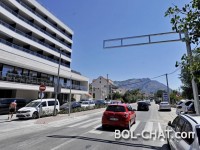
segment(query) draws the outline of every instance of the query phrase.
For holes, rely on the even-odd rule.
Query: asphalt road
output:
[[[0,149],[3,150],[123,150],[141,150],[156,149],[167,150],[167,144],[165,139],[153,139],[145,140],[140,137],[137,139],[115,139],[115,133],[113,129],[102,130],[101,125],[101,117],[104,109],[101,109],[91,113],[70,118],[51,122],[44,124],[35,124],[36,120],[13,120],[12,122],[8,122],[1,118],[0,121]],[[137,118],[136,123],[131,127],[131,131],[135,134],[140,133],[144,130],[153,131],[157,130],[159,133],[163,131],[169,121],[176,117],[174,108],[171,112],[166,111],[162,112],[158,111],[158,105],[152,103],[149,111],[136,111]],[[136,108],[136,103],[132,106]]]

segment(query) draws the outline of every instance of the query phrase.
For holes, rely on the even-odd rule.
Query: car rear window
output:
[[[139,104],[140,106],[143,105],[147,105],[146,102],[138,102],[138,106]]]
[[[106,110],[107,111],[120,112],[125,112],[125,107],[124,106],[112,105],[110,106],[108,106]]]

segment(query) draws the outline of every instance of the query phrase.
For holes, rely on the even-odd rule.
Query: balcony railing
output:
[[[70,46],[59,39],[47,32],[36,25],[24,18],[20,15],[18,14],[7,6],[0,1],[0,6],[1,6],[14,15],[25,22],[39,30],[45,34],[51,37],[61,43],[69,48],[72,48]]]
[[[51,49],[52,50],[56,51],[56,52],[60,53],[60,49],[59,51],[58,49],[52,47],[49,45],[43,42],[42,42],[36,38],[33,37],[15,28],[6,23],[1,20],[0,19],[0,24],[1,24],[10,29],[13,31],[14,31],[25,37],[30,39],[34,41],[47,47]],[[69,58],[71,58],[71,56],[66,54],[67,53],[62,52],[61,51],[61,55],[62,54],[68,57]]]
[[[19,83],[29,84],[36,85],[40,85],[42,83],[47,86],[54,87],[54,82],[44,78],[31,77],[29,76],[21,75],[14,73],[4,72],[0,71],[0,81],[5,81]],[[85,86],[76,85],[72,85],[71,89],[76,90],[87,91],[87,87]],[[70,86],[65,83],[63,83],[61,88],[70,89]]]
[[[17,2],[18,2],[23,6],[30,11],[43,20],[45,20],[45,22],[46,22],[58,30],[69,38],[72,39],[72,37],[66,33],[64,32],[54,24],[49,21],[44,17],[39,14],[28,6],[20,0],[17,0]]]
[[[0,43],[3,43],[7,45],[22,51],[33,55],[36,56],[37,56],[44,59],[48,60],[55,63],[59,64],[59,61],[55,60],[43,55],[28,49],[22,47],[9,42],[3,39],[0,39]],[[70,66],[66,64],[62,63],[60,64],[64,66],[65,66],[69,68],[70,68]]]

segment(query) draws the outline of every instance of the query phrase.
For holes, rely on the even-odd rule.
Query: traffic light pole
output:
[[[161,43],[172,42],[183,41],[182,34],[185,34],[185,39],[187,50],[187,54],[189,58],[190,64],[190,66],[193,62],[192,58],[192,54],[190,42],[188,32],[184,33],[170,32],[167,32],[163,33],[153,34],[137,36],[119,38],[104,40],[103,43],[103,48],[115,48],[133,46],[137,46],[151,44],[156,44]],[[200,113],[200,106],[199,101],[198,88],[193,75],[193,72],[191,72],[192,78],[192,86],[193,92],[194,102],[196,113],[197,114],[199,115]],[[171,34],[179,34],[179,36],[178,38],[162,40],[153,40],[153,37],[157,37],[165,35],[169,35]],[[136,39],[146,39],[146,42],[132,42],[134,43],[127,42],[125,42],[129,40],[133,40]],[[116,43],[118,44],[115,44]]]
[[[166,74],[166,78],[167,88],[168,97],[168,101],[171,105],[170,98],[169,85],[168,82],[168,74]]]

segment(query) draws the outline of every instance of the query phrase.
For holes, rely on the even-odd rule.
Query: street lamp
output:
[[[61,57],[61,50],[64,48],[60,48],[60,49],[59,53],[60,51],[59,63],[57,77],[57,83],[58,84],[54,85],[55,99],[54,108],[53,114],[55,117],[56,113],[56,109],[57,97],[59,90],[58,92],[59,88],[59,84],[60,80],[59,79],[60,71]]]
[[[72,76],[71,74],[70,79],[70,89],[69,102],[69,111],[68,115],[70,116],[71,106],[71,95],[72,83],[72,78],[71,80]]]

